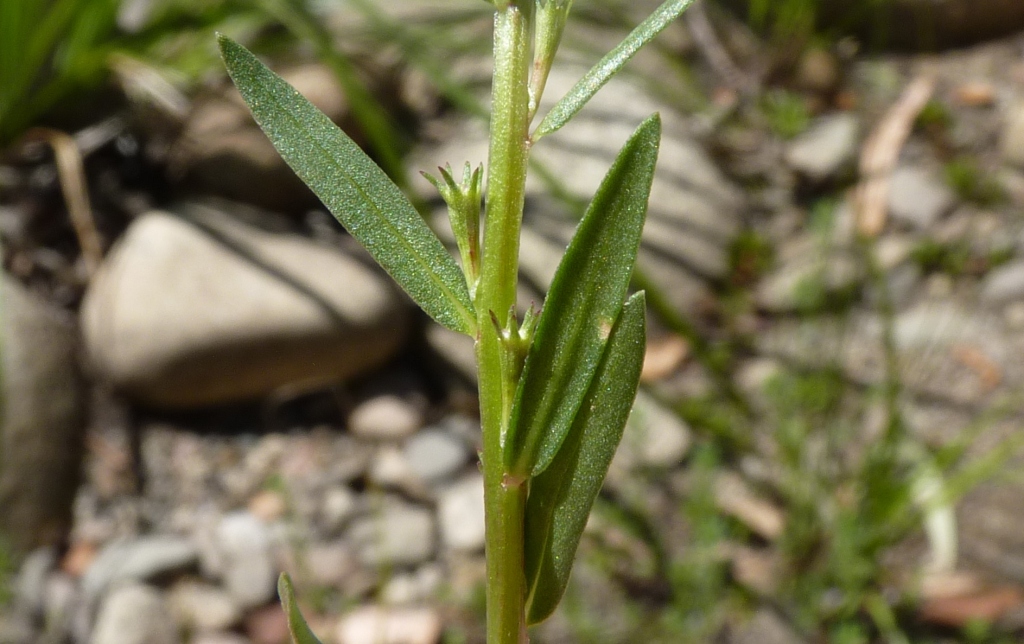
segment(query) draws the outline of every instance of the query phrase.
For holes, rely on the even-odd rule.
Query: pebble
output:
[[[434,610],[427,608],[385,608],[373,606],[359,608],[345,615],[338,624],[336,638],[338,644],[436,644],[440,639],[442,631],[441,617]]]
[[[1001,266],[991,271],[986,275],[981,284],[981,301],[994,304],[1008,302],[1024,298],[1024,261],[1017,261]]]
[[[277,571],[272,554],[272,537],[267,525],[248,512],[235,512],[226,515],[221,519],[216,531],[217,547],[222,558],[222,583],[229,595],[244,609],[266,604],[276,598]]]
[[[481,475],[476,474],[463,479],[442,492],[438,504],[438,517],[443,544],[449,548],[464,551],[482,551],[485,543],[484,502],[483,479]]]
[[[228,632],[201,632],[196,634],[189,640],[189,644],[250,644],[250,640],[242,635],[230,631]]]
[[[852,114],[841,113],[820,118],[812,127],[794,139],[789,145],[785,155],[786,161],[790,167],[813,182],[822,182],[832,178],[854,161],[857,153],[859,126],[856,116]]]
[[[897,222],[917,230],[927,230],[952,209],[956,202],[956,196],[938,174],[922,167],[903,166],[896,169],[892,175],[888,203],[890,216]]]
[[[330,488],[323,493],[320,510],[320,515],[325,532],[329,534],[336,534],[355,513],[357,508],[356,494],[345,485],[338,485]]]
[[[177,627],[162,595],[154,588],[139,584],[131,584],[114,589],[108,594],[101,606],[91,640],[91,644],[178,644]]]
[[[320,543],[312,544],[303,550],[301,548],[296,556],[301,560],[305,558],[305,566],[300,566],[300,574],[304,567],[308,574],[310,582],[320,586],[339,589],[345,588],[345,582],[358,566],[351,546],[343,540],[326,543]]]
[[[17,604],[21,610],[31,615],[40,615],[43,611],[46,593],[47,579],[57,564],[57,554],[54,548],[45,547],[34,550],[23,561],[14,586],[15,597]]]
[[[444,481],[454,476],[465,466],[469,459],[469,452],[464,441],[441,428],[431,427],[417,433],[408,440],[403,448],[405,457],[412,471],[419,477],[428,482]]]
[[[240,608],[231,596],[219,588],[207,584],[191,581],[185,581],[175,585],[167,594],[167,602],[171,612],[182,627],[190,631],[211,631],[228,630],[240,623],[242,616]]]
[[[103,548],[82,578],[82,587],[87,597],[93,600],[112,586],[128,581],[142,582],[188,571],[196,567],[199,562],[199,553],[194,543],[187,539],[171,535],[153,535],[129,539],[124,539],[112,542]]]
[[[419,406],[396,395],[386,394],[369,398],[358,405],[349,416],[348,423],[349,431],[361,438],[383,441],[397,441],[409,437],[423,425],[423,414]]]
[[[638,466],[643,467],[666,468],[679,464],[687,454],[692,440],[692,432],[688,425],[676,414],[663,406],[647,393],[639,391],[624,432],[622,442],[614,460],[619,461],[611,466],[618,469],[624,466],[628,468]]]
[[[349,529],[348,538],[355,548],[359,561],[368,566],[375,567],[384,565],[411,566],[422,564],[433,556],[436,545],[434,518],[429,510],[397,501],[385,501],[379,509],[374,508],[369,515],[356,520]]]
[[[435,564],[426,564],[415,571],[408,573],[400,573],[391,577],[381,590],[381,600],[390,605],[407,605],[427,601],[435,597],[438,590],[445,581],[445,575],[441,567]]]

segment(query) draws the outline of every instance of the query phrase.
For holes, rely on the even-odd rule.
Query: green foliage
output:
[[[660,120],[654,116],[642,124],[625,146],[600,187],[565,254],[552,282],[538,326],[535,340],[527,357],[516,395],[506,442],[506,462],[512,475],[538,475],[551,463],[570,427],[596,371],[626,293],[638,251],[660,138]]]
[[[962,200],[985,206],[998,205],[1006,200],[1006,194],[1001,184],[993,175],[981,169],[976,159],[966,156],[960,156],[948,162],[944,169],[947,182]]]
[[[534,134],[534,141],[559,129],[573,117],[636,53],[640,48],[649,42],[691,5],[694,0],[667,0],[624,40],[581,78],[577,83],[551,110],[544,118]]]
[[[31,122],[34,117],[56,104],[77,88],[96,84],[105,71],[107,55],[110,51],[109,39],[116,29],[116,13],[121,0],[37,0],[32,2],[12,1],[0,3],[0,143],[7,142]]]
[[[761,102],[761,110],[771,130],[784,139],[791,139],[802,133],[810,126],[811,116],[803,96],[785,90],[777,89],[766,93]]]
[[[488,566],[488,642],[510,644],[522,641],[524,623],[546,619],[561,600],[583,528],[618,443],[635,396],[644,355],[645,301],[642,292],[624,303],[638,252],[660,139],[660,121],[656,114],[643,123],[623,148],[587,210],[558,269],[539,318],[529,311],[520,326],[514,308],[503,318],[514,299],[528,153],[533,142],[564,125],[633,54],[680,14],[693,0],[668,0],[580,81],[529,136],[529,129],[572,2],[560,0],[524,3],[495,2],[495,55],[486,225],[482,246],[479,238],[482,173],[467,166],[459,183],[447,167],[432,181],[445,199],[463,262],[462,271],[395,184],[343,132],[242,46],[222,36],[219,43],[228,71],[261,128],[287,162],[350,232],[429,315],[448,328],[477,337],[483,433]],[[296,644],[316,644],[295,605],[289,580],[282,578],[281,592]],[[294,28],[324,48],[323,33],[306,23]],[[262,3],[280,12],[292,0],[266,0]],[[529,35],[536,34],[531,57]]]
[[[597,496],[623,432],[632,402],[636,394],[643,362],[646,337],[645,314],[646,302],[641,291],[625,304],[608,341],[606,350],[571,428],[549,467],[533,479],[526,513],[525,540],[525,564],[527,583],[527,619],[530,624],[542,622],[555,610],[567,585],[576,550],[592,506]]]
[[[429,315],[447,328],[471,335],[475,332],[476,317],[464,276],[458,266],[401,191],[360,148],[322,113],[247,50],[222,36],[220,43],[228,70],[261,127],[287,162],[349,231]]]
[[[278,593],[287,618],[289,631],[293,644],[321,644],[320,640],[311,632],[296,603],[293,586],[291,580],[287,574],[282,574],[279,579],[278,586]]]

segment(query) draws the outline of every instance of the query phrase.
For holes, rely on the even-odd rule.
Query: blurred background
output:
[[[279,571],[290,572],[313,628],[327,644],[483,643],[483,501],[472,346],[418,314],[279,159],[226,79],[213,36],[220,31],[251,48],[349,133],[402,186],[447,242],[443,203],[419,171],[486,161],[491,5],[479,0],[39,0],[0,2],[0,392],[0,644],[279,644],[288,638],[274,587]],[[535,643],[1003,643],[1024,638],[1024,88],[1024,4],[1017,0],[699,0],[568,126],[534,148],[522,247],[520,305],[539,303],[575,223],[621,144],[643,117],[660,110],[666,127],[635,287],[648,289],[650,330],[641,394],[586,533],[566,599],[555,616],[532,633]],[[544,100],[550,105],[658,4],[650,0],[579,0]]]

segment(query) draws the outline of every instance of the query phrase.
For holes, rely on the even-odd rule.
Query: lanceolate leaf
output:
[[[310,629],[295,602],[294,591],[290,578],[287,574],[283,574],[279,577],[278,592],[288,623],[292,644],[322,644]]]
[[[638,26],[613,50],[609,53],[591,69],[574,86],[546,115],[532,137],[536,140],[559,129],[567,123],[637,52],[641,47],[648,43],[694,2],[694,0],[666,0],[660,7]]]
[[[357,145],[322,113],[242,46],[222,36],[219,42],[228,71],[260,126],[285,160],[339,220],[426,313],[450,329],[471,335],[475,333],[476,318],[462,271],[401,191]]]
[[[591,508],[599,492],[613,456],[622,436],[638,386],[645,348],[645,298],[640,291],[626,303],[609,340],[605,354],[569,433],[550,466],[531,481],[525,519],[525,568],[528,587],[527,622],[533,624],[546,619],[559,603],[567,584],[576,551]]]
[[[517,389],[505,445],[505,461],[512,476],[535,476],[546,468],[556,453],[571,425],[596,371],[613,325],[619,316],[636,259],[660,140],[660,118],[656,114],[642,124],[622,149],[585,214],[554,276]]]

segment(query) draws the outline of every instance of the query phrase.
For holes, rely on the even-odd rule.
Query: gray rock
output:
[[[131,584],[113,590],[105,599],[100,609],[91,639],[91,644],[177,644],[179,640],[178,630],[161,594],[153,588],[145,585]]]
[[[199,564],[199,554],[195,545],[189,540],[173,536],[156,535],[131,539],[117,540],[105,546],[87,570],[82,579],[82,590],[91,601],[96,599],[110,587],[125,582],[144,582],[172,574],[185,572]]]
[[[427,564],[410,573],[402,573],[394,575],[381,589],[380,598],[389,605],[405,605],[428,602],[435,597],[437,592],[445,580],[445,574],[439,564]]]
[[[31,618],[23,613],[12,611],[0,611],[0,644],[28,644],[38,641],[38,634],[33,626],[33,622]]]
[[[926,230],[952,209],[956,202],[956,196],[939,174],[922,167],[904,166],[896,169],[892,176],[888,204],[890,216],[900,223],[919,230]]]
[[[322,496],[320,514],[323,526],[327,533],[333,534],[340,530],[349,519],[353,517],[357,508],[356,495],[351,489],[343,485],[336,485],[326,490]]]
[[[1024,261],[1018,261],[998,267],[987,274],[981,284],[981,297],[983,301],[990,303],[1003,303],[1024,298]]]
[[[217,528],[217,543],[222,565],[222,585],[241,608],[246,609],[266,604],[276,597],[277,570],[272,553],[272,535],[266,524],[247,512],[236,512],[223,516]]]
[[[422,479],[429,482],[446,480],[459,472],[466,464],[469,458],[469,453],[465,442],[460,438],[443,429],[432,427],[419,432],[410,438],[404,446],[404,454],[413,472]]]
[[[349,431],[361,438],[373,440],[388,440],[397,441],[408,437],[421,427],[424,421],[422,408],[398,395],[385,394],[372,397],[359,403],[349,416],[348,423]]]
[[[465,478],[442,492],[438,504],[438,516],[442,540],[448,548],[465,551],[482,551],[485,543],[484,525],[484,497],[482,476],[476,474]]]
[[[424,508],[395,501],[384,502],[381,508],[373,510],[370,515],[362,518],[353,523],[348,532],[349,541],[355,546],[358,559],[366,565],[375,567],[383,565],[410,566],[423,563],[433,556],[436,544],[434,520],[432,513]]]
[[[155,211],[136,220],[110,255],[88,290],[81,311],[87,352],[96,374],[142,402],[165,407],[189,407],[258,396],[285,385],[315,385],[356,376],[387,361],[403,343],[408,319],[405,303],[386,278],[346,255],[297,236],[269,233],[240,222],[210,207],[188,206],[186,218]]]
[[[1005,123],[1000,142],[1001,151],[1005,162],[1024,169],[1024,102],[1011,106],[1005,117]]]
[[[683,460],[688,452],[692,439],[692,432],[688,425],[677,414],[666,408],[645,392],[639,391],[624,432],[622,440],[610,468],[613,472],[608,478],[619,478],[635,467],[646,467],[665,468],[677,465]]]
[[[76,326],[69,316],[35,297],[14,281],[4,276],[0,278],[0,299],[2,303],[2,380],[3,408],[0,429],[0,517],[0,531],[15,549],[26,552],[36,547],[63,542],[70,528],[72,505],[79,480],[84,448],[84,392],[76,360],[78,345]]]
[[[863,272],[858,261],[850,252],[837,248],[823,248],[818,240],[810,237],[802,237],[789,242],[783,250],[783,262],[763,278],[756,288],[755,299],[760,307],[772,312],[789,312],[805,307],[820,304],[817,300],[830,294],[838,293],[855,285],[861,278]]]
[[[800,135],[790,143],[785,155],[786,161],[790,167],[813,182],[821,182],[834,177],[855,160],[858,146],[859,126],[856,115],[843,113],[822,117],[809,129]]]
[[[450,330],[437,324],[429,324],[426,330],[426,341],[432,350],[468,381],[476,383],[477,373],[475,346],[473,338],[463,334]]]
[[[195,635],[189,642],[189,644],[250,644],[250,640],[242,635],[232,632],[203,632]]]
[[[41,615],[44,610],[47,578],[57,565],[57,551],[50,546],[33,550],[23,561],[15,583],[15,596],[17,605],[21,610],[30,615]]]
[[[227,593],[217,587],[192,581],[177,583],[167,594],[167,603],[178,624],[190,632],[200,632],[226,630],[239,624],[242,616],[240,608],[234,599]]]

